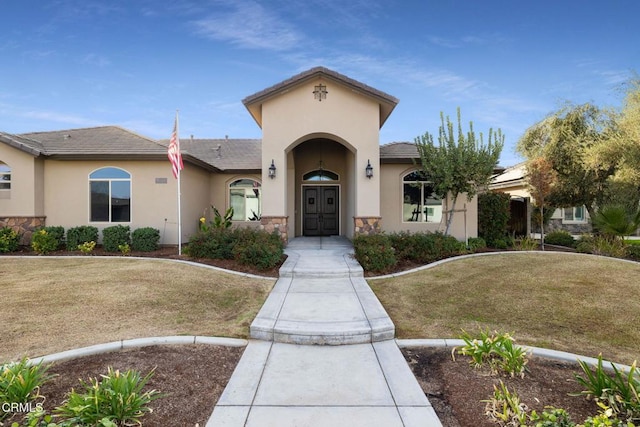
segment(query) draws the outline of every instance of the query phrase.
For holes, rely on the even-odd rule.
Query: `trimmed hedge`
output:
[[[97,243],[98,241],[99,232],[97,228],[93,226],[79,226],[71,228],[67,231],[66,242],[66,246],[68,251],[74,251],[78,250],[78,246],[85,243],[93,241]]]
[[[47,254],[56,250],[62,247],[64,243],[64,228],[60,226],[51,226],[47,227],[38,228],[32,235],[31,240],[31,246],[34,251],[39,254]]]
[[[160,233],[158,229],[151,227],[142,227],[144,228],[139,228],[133,231],[131,235],[131,249],[135,251],[141,251],[145,252],[154,251],[158,249],[158,243],[160,239]]]
[[[366,271],[379,272],[384,272],[388,271],[397,264],[396,250],[392,245],[392,239],[388,236],[384,234],[375,234],[371,235],[361,235],[357,236],[353,239],[353,243],[355,252],[355,256],[358,261]]]
[[[270,234],[265,231],[246,228],[233,229],[229,228],[213,228],[199,232],[191,237],[189,243],[185,249],[185,253],[196,258],[227,259],[235,259],[240,263],[246,265],[252,265],[264,270],[274,268],[281,261],[284,254],[284,246],[282,241],[276,233]]]
[[[130,226],[116,225],[102,229],[103,239],[102,245],[104,250],[108,252],[116,252],[120,251],[119,246],[124,245],[128,245],[131,243]]]
[[[483,238],[488,246],[504,249],[508,245],[506,240],[508,223],[510,218],[510,198],[509,194],[501,192],[492,191],[478,195],[478,235]]]

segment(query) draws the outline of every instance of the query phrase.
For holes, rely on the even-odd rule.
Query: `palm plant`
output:
[[[630,209],[622,205],[613,204],[602,206],[597,212],[593,219],[593,222],[597,229],[604,234],[624,239],[624,237],[633,234],[640,226],[640,209],[636,208]]]

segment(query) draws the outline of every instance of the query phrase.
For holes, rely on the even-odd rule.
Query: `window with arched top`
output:
[[[232,182],[229,186],[229,195],[230,205],[233,209],[232,221],[259,221],[261,218],[261,200],[262,196],[261,183],[252,179],[239,179]]]
[[[339,181],[339,175],[335,173],[327,170],[319,169],[317,170],[311,171],[303,175],[303,181]]]
[[[416,170],[407,174],[403,177],[403,222],[408,222],[439,223],[442,218],[442,200],[434,194],[434,190],[433,183],[429,182],[421,171]]]
[[[5,190],[10,190],[11,188],[11,168],[5,163],[1,161],[0,162],[0,191]]]
[[[89,175],[90,197],[90,222],[130,222],[131,218],[131,174],[123,169],[112,167],[105,167],[94,171]]]

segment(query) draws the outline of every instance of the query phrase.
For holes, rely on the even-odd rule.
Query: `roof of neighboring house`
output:
[[[412,163],[420,158],[416,144],[407,142],[393,142],[380,146],[380,159],[381,163]]]
[[[489,186],[490,189],[498,189],[512,186],[521,185],[525,185],[526,171],[526,162],[522,162],[515,165],[505,168],[503,172],[498,174],[493,177]]]
[[[400,100],[386,93],[353,79],[325,67],[314,67],[283,81],[247,97],[242,100],[243,103],[260,127],[261,125],[261,108],[255,108],[269,98],[300,84],[321,76],[333,80],[353,89],[354,91],[362,93],[375,99],[380,103],[380,126],[382,126]]]
[[[38,156],[44,153],[44,149],[43,145],[39,142],[19,135],[9,134],[4,132],[0,132],[0,141],[20,150],[28,153],[34,156]]]

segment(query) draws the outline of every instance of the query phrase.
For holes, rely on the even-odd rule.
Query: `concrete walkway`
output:
[[[361,266],[352,258],[353,247],[347,239],[336,237],[324,238],[294,238],[286,248],[288,258],[280,271],[280,278],[251,326],[251,340],[215,408],[207,426],[254,427],[276,426],[280,427],[295,426],[331,427],[348,426],[442,426],[394,341],[394,325],[364,279]]]

